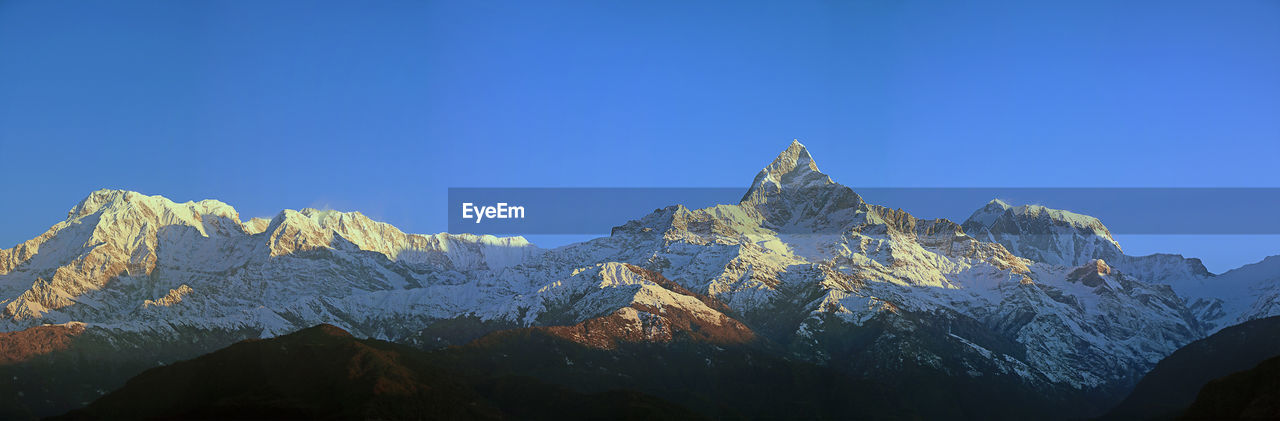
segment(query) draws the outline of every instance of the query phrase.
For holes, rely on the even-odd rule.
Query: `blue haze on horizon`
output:
[[[8,247],[42,233],[92,190],[117,187],[184,201],[215,198],[235,206],[245,219],[305,207],[357,210],[411,232],[438,232],[446,229],[447,187],[745,187],[795,137],[806,143],[822,170],[844,185],[879,187],[1279,187],[1280,178],[1280,2],[1255,0],[1226,2],[1175,1],[987,2],[864,1],[738,2],[373,2],[91,2],[72,5],[38,1],[0,1],[0,227],[0,247]],[[1200,257],[1216,273],[1280,252],[1277,236],[1165,236],[1119,236],[1129,254],[1168,252]]]

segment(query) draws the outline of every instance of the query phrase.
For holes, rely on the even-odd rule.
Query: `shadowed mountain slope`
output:
[[[1196,399],[1179,419],[1188,420],[1262,419],[1280,419],[1280,357],[1274,357],[1263,362],[1250,370],[1236,373],[1209,382],[1201,389]]]
[[[696,414],[643,394],[627,391],[580,394],[525,378],[497,378],[478,383],[437,366],[423,351],[376,340],[361,340],[332,325],[320,325],[274,339],[244,341],[202,357],[148,370],[82,410],[74,411],[58,419],[150,419],[154,418],[217,419],[498,419],[593,418],[696,418]]]
[[[1263,361],[1280,354],[1280,317],[1269,317],[1226,328],[1213,335],[1186,345],[1159,362],[1137,385],[1129,396],[1106,415],[1103,419],[1173,419],[1190,405],[1204,385],[1214,379],[1254,367]]]

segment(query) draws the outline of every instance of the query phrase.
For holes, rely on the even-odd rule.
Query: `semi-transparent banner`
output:
[[[921,219],[945,218],[960,223],[995,198],[1012,206],[1037,205],[1096,217],[1114,234],[1280,234],[1280,188],[874,188],[855,188],[854,191],[870,204],[902,209]],[[450,188],[448,192],[449,232],[504,235],[581,234],[609,234],[612,228],[642,217],[659,209],[678,204],[693,210],[721,204],[738,204],[747,189],[736,188]]]

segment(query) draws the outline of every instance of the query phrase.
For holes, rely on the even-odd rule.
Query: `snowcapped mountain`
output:
[[[986,241],[999,243],[1020,256],[1042,263],[1070,266],[1081,265],[1093,259],[1114,259],[1123,255],[1120,245],[1111,235],[1110,231],[1096,218],[1067,211],[1048,208],[1036,205],[1011,206],[996,198],[973,213],[963,226],[966,232]]]
[[[1075,267],[1034,261],[1011,254],[1003,245],[972,237],[958,224],[945,220],[920,220],[904,212],[866,203],[856,193],[824,176],[802,144],[794,143],[760,173],[740,203],[697,210],[674,206],[616,228],[610,237],[556,250],[546,256],[569,262],[620,260],[658,271],[692,291],[702,291],[728,304],[744,321],[790,347],[797,355],[837,364],[836,355],[863,354],[868,358],[844,358],[864,364],[888,352],[913,359],[852,369],[890,372],[905,363],[969,376],[1010,375],[1041,384],[1085,388],[1127,383],[1176,347],[1206,334],[1200,323],[1166,285],[1148,283],[1093,260],[1083,262],[1097,272],[1090,278],[1072,277]],[[871,325],[886,327],[872,342],[845,349],[833,332],[854,330]],[[969,337],[947,331],[957,326],[976,331]],[[941,343],[921,344],[921,334]],[[1052,218],[1067,213],[1040,211]],[[1095,232],[1107,233],[1099,222]],[[1060,222],[1064,225],[1080,222],[1074,219]],[[942,340],[931,337],[940,329]],[[1074,229],[1063,234],[1082,235]]]
[[[676,204],[614,228],[610,236],[545,251],[521,239],[463,234],[412,235],[354,212],[285,210],[272,219],[241,220],[234,208],[214,200],[180,203],[132,192],[108,190],[93,192],[43,235],[0,253],[0,332],[75,321],[98,335],[176,341],[211,330],[245,336],[275,336],[326,322],[359,336],[420,343],[423,332],[448,321],[468,319],[490,327],[554,326],[553,333],[600,349],[637,341],[664,342],[685,338],[718,344],[768,340],[788,355],[856,375],[887,379],[904,370],[1004,382],[1041,390],[1080,391],[1124,389],[1174,349],[1235,322],[1276,314],[1280,261],[1275,258],[1214,277],[1196,260],[1172,255],[1126,256],[1105,226],[1095,218],[1065,211],[991,201],[962,224],[943,219],[926,220],[870,203],[821,172],[806,147],[795,141],[756,176],[740,202],[695,210]]]
[[[1145,256],[1130,256],[1125,254],[1106,226],[1093,217],[1036,205],[1011,206],[996,198],[973,213],[963,224],[964,230],[982,240],[999,243],[1017,255],[1042,263],[1065,266],[1078,266],[1100,258],[1133,275],[1140,275],[1144,280],[1164,282],[1186,279],[1202,279],[1212,276],[1198,259],[1169,254],[1156,254]]]
[[[965,230],[982,239],[999,243],[1016,254],[1048,265],[1075,266],[1097,259],[1103,260],[1118,271],[1152,285],[1169,285],[1183,301],[1209,335],[1225,327],[1251,320],[1278,314],[1271,303],[1280,297],[1275,291],[1280,274],[1280,255],[1218,275],[1211,274],[1199,259],[1170,254],[1155,254],[1143,256],[1126,255],[1104,225],[1096,218],[1034,205],[1013,206],[994,200],[973,214],[964,224]]]
[[[1243,266],[1215,276],[1207,277],[1187,277],[1179,282],[1170,282],[1171,287],[1182,297],[1186,299],[1191,307],[1208,323],[1212,323],[1214,331],[1251,320],[1259,319],[1280,314],[1280,256],[1270,256],[1259,262]]]
[[[234,209],[217,201],[178,204],[161,197],[122,191],[97,190],[70,211],[67,219],[37,238],[0,253],[0,290],[4,294],[2,315],[9,330],[34,325],[86,320],[96,326],[143,330],[175,324],[249,326],[266,329],[265,335],[295,330],[287,309],[319,306],[327,300],[345,298],[376,291],[413,289],[428,284],[451,284],[466,278],[464,272],[496,270],[512,266],[543,252],[520,238],[446,234],[428,235],[406,234],[388,224],[375,222],[358,213],[286,209],[266,224],[241,222]]]

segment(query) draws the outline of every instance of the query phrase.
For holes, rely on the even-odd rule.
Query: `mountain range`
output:
[[[1155,364],[1181,347],[1235,324],[1279,314],[1280,255],[1221,274],[1210,274],[1198,259],[1166,254],[1129,256],[1099,219],[1063,210],[991,200],[962,222],[916,218],[906,211],[873,204],[821,172],[806,147],[795,141],[755,176],[739,203],[694,209],[675,204],[615,227],[609,236],[551,249],[538,248],[521,238],[463,234],[412,235],[358,213],[310,209],[282,211],[273,218],[243,220],[233,207],[215,200],[182,203],[129,191],[102,190],[91,193],[46,233],[0,253],[0,375],[13,377],[14,398],[0,405],[15,416],[60,414],[99,398],[143,370],[208,353],[245,339],[272,338],[325,323],[359,338],[391,342],[422,350],[473,348],[475,355],[457,358],[492,358],[513,341],[527,350],[562,342],[578,345],[601,367],[625,371],[621,384],[712,416],[750,416],[706,402],[715,399],[750,406],[752,399],[665,394],[640,368],[604,360],[666,352],[692,370],[710,370],[723,358],[746,359],[816,374],[808,378],[850,393],[897,392],[867,411],[894,415],[926,403],[944,408],[918,416],[956,418],[1066,418],[1096,416],[1118,403]],[[557,344],[533,363],[507,366],[507,371],[563,385],[587,376]],[[857,410],[820,399],[811,416],[841,418]],[[736,360],[730,364],[749,371],[760,367]],[[545,365],[566,357],[553,371]]]

